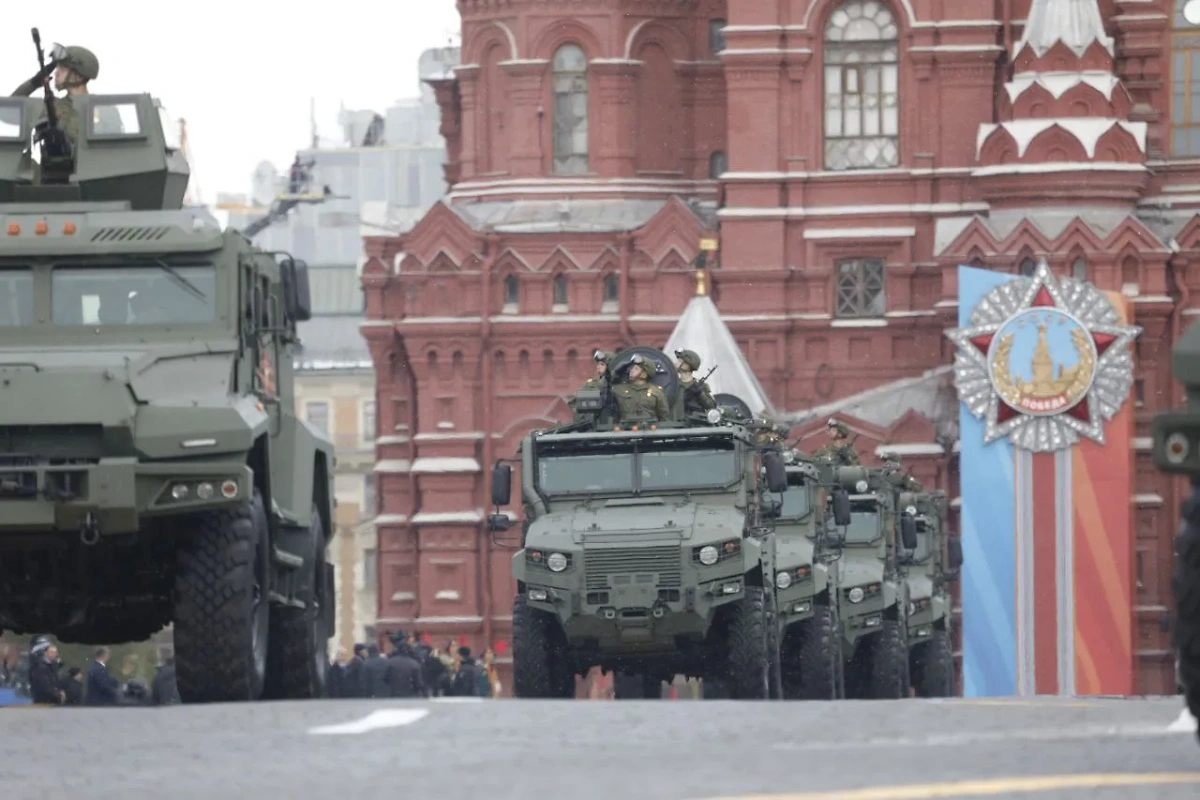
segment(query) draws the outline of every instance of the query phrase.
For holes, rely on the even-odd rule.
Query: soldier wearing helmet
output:
[[[849,440],[849,428],[842,422],[834,418],[830,418],[827,423],[827,430],[831,440],[814,453],[814,457],[830,458],[842,465],[853,466],[860,465],[861,461]]]
[[[595,373],[592,377],[585,381],[578,391],[603,388],[610,383],[609,369],[612,361],[616,356],[614,352],[597,349],[593,353],[593,359],[595,367]],[[573,395],[566,403],[573,411],[575,407],[575,399]]]
[[[709,410],[718,406],[706,382],[695,378],[695,372],[700,368],[701,358],[697,353],[690,350],[682,349],[675,351],[677,372],[679,377],[680,388],[673,411],[675,419],[682,419],[693,416],[702,416]]]
[[[652,421],[662,421],[670,419],[670,410],[667,405],[665,395],[660,387],[649,382],[655,371],[655,364],[639,354],[635,354],[628,368],[627,380],[613,387],[613,393],[617,403],[622,422]]]
[[[13,93],[13,97],[28,97],[44,85],[48,85],[52,74],[55,89],[66,94],[54,100],[59,125],[73,145],[78,140],[80,120],[73,101],[75,97],[88,94],[88,83],[98,77],[99,65],[97,57],[88,49],[78,46],[65,47],[56,43],[51,49],[48,69],[53,72],[40,71],[34,76],[20,85]]]

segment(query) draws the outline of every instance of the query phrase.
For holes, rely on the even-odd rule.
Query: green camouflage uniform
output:
[[[718,406],[707,383],[694,378],[687,383],[680,382],[680,388],[673,409],[675,419],[682,419],[693,416],[702,416],[709,410]],[[699,355],[693,351],[687,350],[678,350],[675,355],[692,370],[693,375],[699,369],[701,362]]]
[[[837,431],[840,435],[839,440],[829,442],[816,450],[813,455],[818,458],[829,458],[843,466],[860,466],[861,462],[858,453],[848,442],[844,441],[849,436],[849,428],[843,423],[834,419],[830,419],[827,425],[828,429]]]
[[[54,65],[65,66],[75,71],[82,79],[84,85],[98,76],[99,65],[96,56],[85,48],[74,46],[63,48],[56,45],[51,52],[51,70]],[[68,94],[62,97],[55,97],[53,101],[59,128],[63,130],[73,147],[78,141],[80,131],[81,119],[74,106],[72,96]],[[43,75],[39,73],[20,85],[11,96],[16,97],[28,97],[43,87]]]
[[[603,389],[608,382],[602,376],[593,376],[584,382],[578,391],[593,389]],[[593,356],[595,363],[604,363],[607,369],[611,364],[616,355],[615,353],[608,351],[595,350]],[[567,405],[573,412],[575,407],[575,399],[574,395],[567,400]]]
[[[642,377],[636,380],[618,384],[612,387],[612,391],[618,405],[621,422],[633,422],[641,420],[663,421],[670,419],[671,414],[666,402],[665,395],[660,387],[649,382]]]

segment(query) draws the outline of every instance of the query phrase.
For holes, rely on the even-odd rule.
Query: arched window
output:
[[[718,179],[724,172],[728,171],[728,161],[726,153],[722,151],[715,151],[710,155],[709,174],[710,179]]]
[[[1020,263],[1019,270],[1021,275],[1027,277],[1031,277],[1035,274],[1037,267],[1036,261],[1029,257],[1025,257]]]
[[[557,308],[565,309],[568,304],[568,281],[565,274],[559,273],[553,278],[553,305]]]
[[[619,307],[619,279],[617,273],[608,273],[603,280],[603,290],[602,311],[616,311]]]
[[[1087,260],[1082,256],[1078,256],[1073,261],[1071,267],[1071,275],[1073,279],[1081,281],[1087,281]]]
[[[510,274],[504,278],[504,303],[505,309],[514,311],[518,309],[520,296],[519,289],[519,282],[515,275]]]
[[[824,47],[825,113],[825,168],[831,170],[895,167],[899,164],[898,27],[892,13],[878,0],[847,0],[832,14],[826,28]]]
[[[579,174],[588,172],[588,95],[587,58],[582,48],[574,44],[566,44],[558,49],[553,60],[553,172],[561,174]]]

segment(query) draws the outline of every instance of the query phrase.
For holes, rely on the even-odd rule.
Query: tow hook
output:
[[[82,544],[89,547],[97,544],[100,539],[100,530],[99,525],[95,518],[93,513],[88,511],[80,527],[80,540]]]

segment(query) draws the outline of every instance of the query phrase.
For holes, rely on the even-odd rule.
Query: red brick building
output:
[[[805,436],[837,412],[872,446],[900,451],[919,477],[954,491],[957,407],[947,370],[953,355],[942,330],[956,324],[956,266],[967,263],[1026,273],[1043,257],[1057,270],[1132,296],[1143,334],[1137,345],[1138,481],[1131,503],[1137,522],[1139,690],[1173,691],[1172,663],[1165,626],[1171,541],[1180,485],[1155,473],[1146,451],[1149,415],[1182,397],[1170,374],[1170,344],[1200,308],[1200,160],[1200,30],[1186,25],[1176,0],[582,0],[461,0],[463,65],[435,85],[449,149],[449,196],[406,235],[366,239],[367,337],[378,371],[379,624],[467,638],[476,649],[509,637],[511,604],[510,551],[495,547],[483,525],[489,462],[512,452],[526,431],[564,417],[564,398],[589,374],[592,348],[666,342],[693,289],[691,266],[704,237],[720,237],[710,292],[776,409],[788,413]]]

